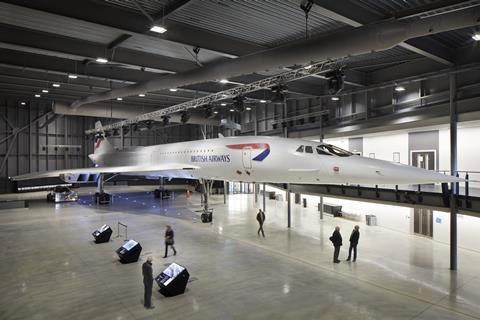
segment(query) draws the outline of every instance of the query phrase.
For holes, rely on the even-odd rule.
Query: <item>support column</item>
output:
[[[452,176],[456,176],[457,170],[457,125],[456,102],[456,75],[452,73],[449,75],[450,79],[450,126],[450,170]],[[450,270],[457,270],[457,205],[456,201],[458,192],[456,183],[451,183],[450,213]]]
[[[263,212],[267,212],[265,211],[266,209],[266,196],[265,187],[265,183],[263,183]]]
[[[323,196],[320,196],[320,219],[323,220],[324,207],[323,204]]]
[[[223,184],[224,193],[223,191],[224,195],[224,204],[226,204],[226,200],[227,196],[226,198],[227,192],[227,183],[224,179]]]
[[[258,198],[259,186],[256,182],[254,185],[254,198],[255,203],[258,203]]]
[[[291,199],[290,184],[287,184],[287,220],[288,218],[287,223],[288,221],[287,227],[290,228],[291,226]]]

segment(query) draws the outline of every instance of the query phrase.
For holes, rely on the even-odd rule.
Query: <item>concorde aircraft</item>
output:
[[[161,145],[129,148],[117,151],[105,136],[101,125],[98,121],[96,125],[97,132],[94,153],[89,156],[95,166],[90,168],[56,170],[22,175],[13,177],[13,180],[23,180],[50,177],[59,177],[68,182],[77,182],[80,174],[104,174],[108,173],[152,177],[177,178],[255,182],[310,184],[420,184],[461,181],[460,179],[436,172],[397,163],[363,157],[329,144],[299,139],[259,136],[221,137],[214,139],[175,143]]]

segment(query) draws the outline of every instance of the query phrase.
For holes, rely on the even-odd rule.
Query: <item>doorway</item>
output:
[[[436,151],[434,150],[412,150],[411,153],[411,165],[417,167],[422,168],[428,170],[436,170]]]
[[[433,236],[433,211],[430,209],[418,208],[414,208],[414,233],[420,235],[432,238]]]
[[[242,155],[243,165],[245,169],[250,169],[252,168],[251,159],[251,148],[245,148],[243,149],[242,150]]]

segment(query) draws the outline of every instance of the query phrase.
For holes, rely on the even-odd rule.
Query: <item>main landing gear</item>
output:
[[[95,201],[95,203],[101,205],[110,204],[111,202],[111,195],[105,192],[104,191],[104,174],[100,174],[98,178],[97,185],[97,192],[96,192],[94,197]]]

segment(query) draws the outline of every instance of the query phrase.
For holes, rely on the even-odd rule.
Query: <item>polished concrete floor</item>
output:
[[[195,210],[200,208],[198,195],[188,199],[181,193],[173,200],[155,201],[151,193],[117,194],[113,205],[99,207],[92,204],[89,197],[82,197],[79,203],[56,205],[32,201],[29,209],[0,211],[0,319],[388,319],[480,319],[480,253],[459,250],[459,272],[449,272],[449,247],[425,238],[403,234],[380,228],[362,225],[358,259],[356,263],[332,264],[332,248],[328,239],[335,225],[342,227],[343,238],[347,238],[354,224],[350,221],[327,217],[321,222],[314,210],[293,205],[292,229],[286,229],[286,203],[267,200],[266,238],[257,237],[255,214],[260,202],[255,205],[253,195],[230,195],[225,206],[221,195],[212,199],[215,215],[213,224],[202,224]],[[174,261],[187,267],[192,278],[184,295],[166,299],[154,290],[153,298],[154,310],[145,310],[142,305],[143,293],[141,264],[149,254],[153,256],[154,274],[160,273],[167,264]],[[119,263],[114,251],[123,244],[123,237],[113,238],[109,244],[94,244],[90,233],[105,222],[115,229],[119,221],[128,225],[128,237],[139,241],[144,248],[139,262],[125,265]],[[166,224],[171,224],[176,233],[177,256],[163,259],[163,232]],[[343,246],[340,258],[345,259],[347,247]]]

